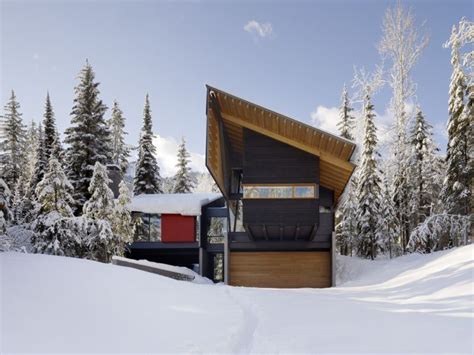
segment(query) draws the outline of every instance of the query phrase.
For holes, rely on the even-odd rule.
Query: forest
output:
[[[448,93],[446,126],[448,141],[444,154],[433,138],[433,128],[416,99],[418,91],[423,91],[413,80],[413,71],[429,40],[424,28],[418,25],[413,12],[399,4],[387,10],[383,22],[381,39],[377,46],[381,64],[371,71],[355,67],[351,85],[343,88],[338,126],[341,137],[356,142],[358,147],[352,159],[357,167],[338,205],[336,229],[337,249],[340,254],[373,259],[381,256],[394,257],[413,252],[428,253],[470,243],[472,234],[474,151],[474,23],[464,18],[454,25],[445,43],[435,43],[450,51],[452,71]],[[133,195],[163,193],[188,193],[195,190],[197,182],[189,166],[189,155],[183,138],[178,153],[176,175],[171,179],[162,178],[153,139],[152,114],[148,95],[146,95],[139,141],[136,148],[125,143],[125,118],[118,102],[113,102],[110,112],[100,97],[99,85],[92,66],[87,60],[79,75],[68,128],[63,132],[58,131],[54,114],[52,94],[46,93],[42,122],[26,125],[22,116],[20,102],[13,89],[0,118],[0,251],[14,250],[84,258],[106,262],[114,255],[123,255],[129,243],[133,241],[134,225],[128,208]],[[373,99],[384,85],[390,89],[391,99],[387,109],[393,117],[389,144],[381,149],[379,142],[379,124]],[[108,169],[116,166],[122,177],[119,196],[115,200],[109,185]],[[126,181],[133,150],[137,151],[133,181]]]

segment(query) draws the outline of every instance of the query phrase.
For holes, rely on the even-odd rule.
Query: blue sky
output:
[[[330,120],[340,100],[340,93],[344,82],[350,84],[354,65],[372,68],[381,61],[375,45],[380,41],[383,13],[394,1],[277,1],[243,2],[193,1],[183,2],[161,1],[3,1],[1,5],[1,100],[5,103],[12,88],[16,91],[26,121],[42,118],[46,90],[50,92],[59,126],[62,131],[69,123],[77,76],[87,57],[94,67],[104,103],[111,107],[113,99],[118,99],[127,119],[128,143],[136,144],[140,127],[145,93],[150,94],[155,132],[164,138],[185,136],[191,151],[203,154],[205,142],[205,87],[207,83],[307,123],[312,123],[311,114],[318,110],[322,120]],[[447,94],[451,71],[449,51],[441,46],[449,36],[452,26],[463,16],[472,17],[473,6],[470,0],[431,1],[402,1],[412,8],[419,23],[425,21],[431,39],[412,75],[418,86],[418,100],[428,119],[436,128],[436,139],[444,151],[446,141],[441,132],[447,118]],[[376,111],[385,112],[390,93],[387,87],[375,97]],[[255,25],[244,28],[252,20],[264,26],[260,36]]]

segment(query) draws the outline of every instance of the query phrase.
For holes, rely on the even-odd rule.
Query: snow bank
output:
[[[130,210],[138,212],[158,214],[177,214],[193,216],[201,216],[201,207],[222,197],[222,195],[218,193],[190,193],[188,194],[146,194],[135,196],[131,200]]]
[[[473,263],[474,245],[428,255],[412,255],[392,260],[360,263],[355,278],[339,287],[327,289],[257,289],[216,285],[202,285],[174,280],[138,270],[78,259],[17,253],[0,253],[1,303],[1,352],[38,352],[123,353],[127,352],[208,353],[313,353],[317,352],[408,353],[473,353]],[[357,259],[345,260],[347,266]]]

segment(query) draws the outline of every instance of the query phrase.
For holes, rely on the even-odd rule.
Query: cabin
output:
[[[126,257],[138,260],[145,259],[149,261],[190,268],[215,281],[223,281],[222,269],[223,267],[224,237],[227,229],[226,222],[227,211],[224,198],[218,193],[191,193],[187,194],[157,194],[139,195],[132,198],[130,208],[135,225],[135,232],[134,241],[129,248]],[[204,242],[210,240],[209,244]]]
[[[287,288],[312,287],[329,287],[333,285],[334,213],[336,205],[348,182],[355,167],[350,160],[355,148],[354,143],[310,126],[215,88],[207,86],[206,106],[207,126],[206,151],[206,165],[224,197],[228,213],[228,229],[224,245],[224,276],[227,284],[241,286]]]

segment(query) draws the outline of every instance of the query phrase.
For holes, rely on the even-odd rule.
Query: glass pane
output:
[[[156,242],[157,241],[161,241],[161,220],[160,215],[155,214],[151,214],[153,215],[150,215],[150,241]]]
[[[295,186],[294,189],[294,197],[297,198],[315,198],[315,187],[313,186]]]
[[[244,198],[253,199],[260,199],[281,198],[292,198],[292,186],[244,186]]]
[[[149,215],[147,214],[137,213],[133,213],[132,216],[133,221],[135,225],[135,236],[134,240],[137,241],[149,241]]]

